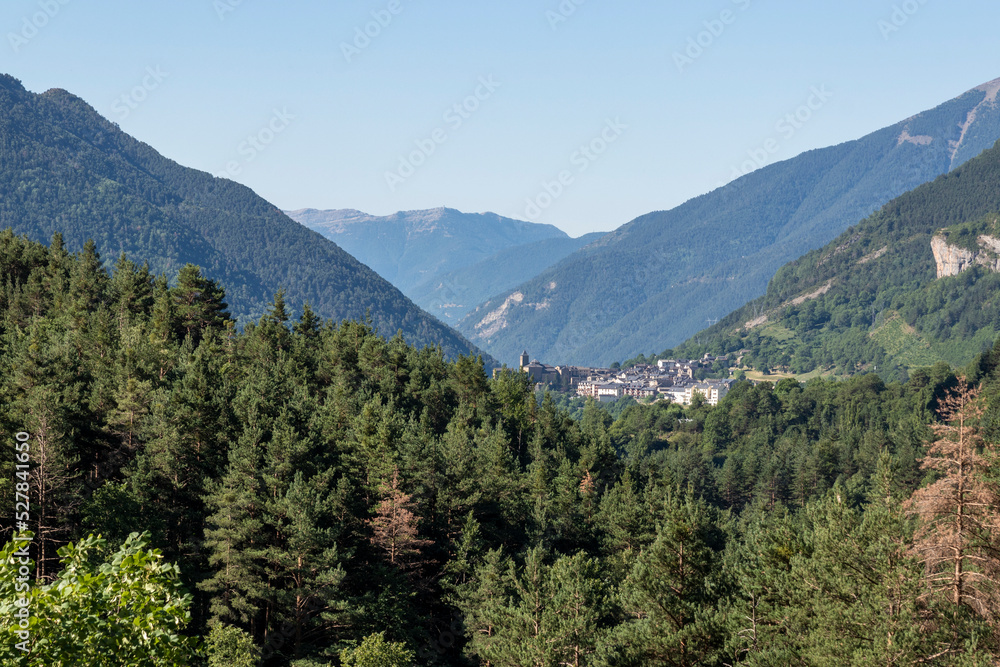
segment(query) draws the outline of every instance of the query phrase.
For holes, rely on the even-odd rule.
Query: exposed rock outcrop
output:
[[[948,244],[944,236],[936,235],[931,239],[931,247],[936,261],[938,278],[957,275],[975,265],[983,266],[995,272],[1000,272],[1000,239],[985,235],[980,235],[977,240],[980,250],[976,251]]]

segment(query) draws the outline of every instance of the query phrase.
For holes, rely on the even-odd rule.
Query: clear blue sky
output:
[[[730,179],[734,170],[768,144],[768,162],[865,135],[1000,76],[996,31],[1000,21],[1000,5],[993,0],[843,0],[835,2],[564,0],[517,0],[499,2],[384,0],[345,2],[293,0],[174,0],[154,3],[119,0],[5,0],[0,8],[0,69],[22,80],[30,91],[65,88],[171,159],[218,175],[226,172],[282,208],[357,208],[374,214],[446,206],[472,212],[487,211],[554,224],[573,235],[614,228],[645,212],[673,207]],[[775,128],[777,121],[809,100],[813,86],[832,93],[792,132]],[[676,54],[697,56],[678,66]],[[699,38],[705,48],[685,52]],[[373,38],[354,40],[367,27]],[[529,198],[544,205],[529,210]]]

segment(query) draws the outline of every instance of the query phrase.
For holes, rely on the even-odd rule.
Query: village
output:
[[[532,378],[536,385],[545,386],[586,397],[591,397],[600,402],[613,402],[627,395],[637,400],[665,400],[689,406],[697,395],[701,395],[707,404],[716,405],[729,391],[736,380],[730,379],[696,379],[698,369],[711,367],[715,362],[726,362],[729,357],[705,355],[701,360],[659,360],[656,365],[642,364],[625,369],[597,368],[570,366],[550,366],[535,360],[530,360],[526,350],[520,357],[520,368]]]

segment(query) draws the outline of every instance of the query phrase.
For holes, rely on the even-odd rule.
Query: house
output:
[[[734,381],[732,380],[707,380],[690,387],[690,397],[687,404],[691,402],[695,393],[701,394],[709,405],[715,406],[727,395]]]
[[[609,383],[605,384],[599,384],[595,387],[596,397],[600,402],[610,402],[618,400],[623,395],[624,385],[617,383]]]

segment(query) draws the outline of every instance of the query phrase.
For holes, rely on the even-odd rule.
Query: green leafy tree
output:
[[[212,627],[207,639],[208,667],[256,667],[260,660],[261,652],[249,635],[237,627],[221,624],[217,624]]]
[[[405,644],[396,642],[386,642],[383,632],[366,636],[356,648],[342,650],[340,657],[343,667],[410,667],[415,655],[407,649]]]
[[[180,667],[189,665],[200,653],[199,642],[182,634],[190,621],[191,596],[183,590],[178,566],[165,562],[158,550],[148,548],[146,535],[133,534],[107,561],[98,565],[94,560],[103,550],[105,540],[92,536],[59,549],[63,568],[52,583],[31,587],[27,592],[16,590],[21,559],[18,555],[18,541],[9,542],[0,553],[0,636],[6,638],[0,644],[0,658],[5,665],[44,665],[48,667],[86,667],[110,664],[133,665],[137,667]],[[21,597],[26,598],[30,615],[27,638],[17,635],[21,630],[16,615]],[[17,648],[19,642],[27,642],[30,650],[26,655]]]

